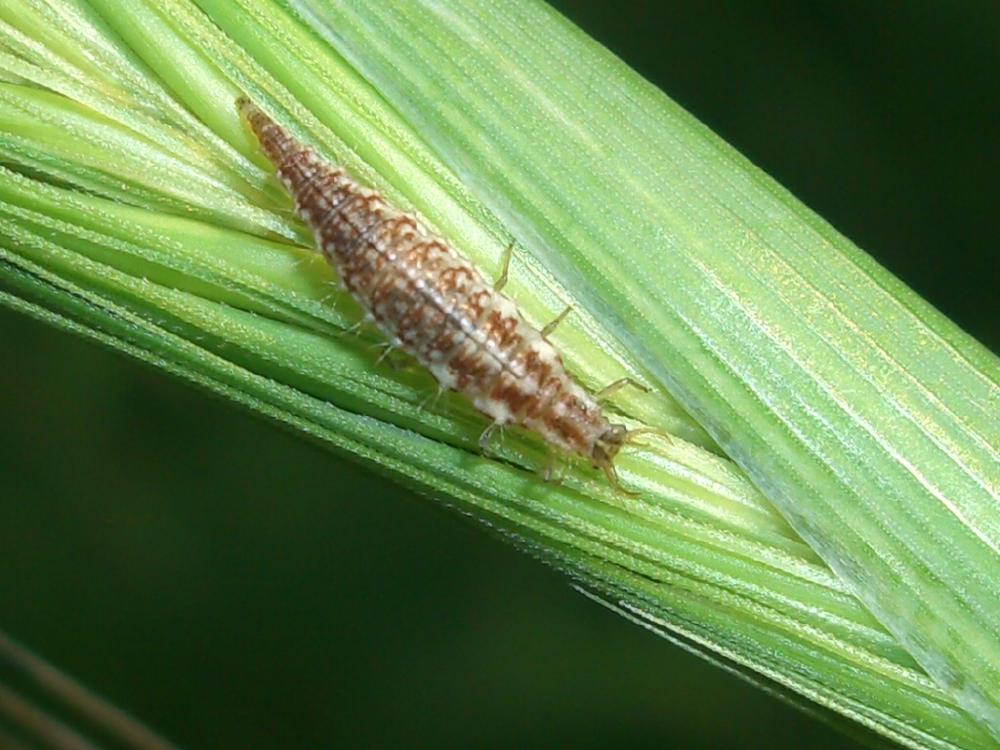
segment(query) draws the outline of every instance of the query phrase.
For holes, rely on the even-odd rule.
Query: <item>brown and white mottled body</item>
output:
[[[298,213],[313,231],[318,251],[333,265],[346,287],[392,343],[426,365],[443,388],[461,391],[496,425],[517,424],[537,433],[554,448],[582,455],[617,485],[612,460],[631,433],[622,425],[611,424],[594,397],[569,376],[556,349],[523,318],[514,302],[489,283],[443,239],[429,234],[416,218],[392,208],[378,193],[357,185],[342,168],[325,162],[311,148],[300,143],[251,102],[242,98],[238,106],[295,202]]]

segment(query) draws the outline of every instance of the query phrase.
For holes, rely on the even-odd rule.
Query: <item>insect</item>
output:
[[[613,461],[619,450],[637,434],[660,431],[647,428],[632,430],[608,420],[597,400],[634,381],[622,378],[593,396],[568,374],[557,351],[545,338],[563,316],[539,332],[526,322],[512,300],[502,293],[512,248],[505,253],[504,268],[497,282],[490,284],[444,239],[430,234],[414,216],[394,209],[376,192],[358,185],[339,167],[322,160],[311,147],[301,143],[248,99],[241,97],[236,104],[293,200],[298,213],[312,230],[317,248],[333,266],[347,289],[392,344],[413,356],[433,374],[442,389],[460,390],[491,421],[478,442],[485,454],[494,428],[515,423],[541,436],[551,448],[544,475],[548,479],[556,451],[579,454],[604,473],[612,485],[621,491]]]

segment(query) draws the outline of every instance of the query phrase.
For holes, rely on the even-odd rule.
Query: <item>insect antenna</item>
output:
[[[637,435],[648,434],[655,435],[664,439],[670,444],[674,442],[670,435],[662,430],[650,427],[643,427],[626,431],[625,443],[631,443],[641,445],[647,445],[634,440]]]

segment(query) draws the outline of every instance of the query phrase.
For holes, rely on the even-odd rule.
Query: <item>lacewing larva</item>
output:
[[[474,407],[492,420],[479,439],[484,452],[494,427],[515,424],[539,434],[552,449],[580,455],[605,473],[612,485],[620,489],[613,461],[622,446],[638,433],[662,432],[646,428],[634,430],[609,422],[597,400],[633,380],[623,379],[592,396],[567,373],[559,353],[545,338],[557,321],[540,332],[525,321],[515,303],[503,293],[509,249],[500,279],[492,285],[444,239],[430,234],[415,216],[398,211],[373,190],[360,186],[340,167],[322,160],[312,148],[301,143],[244,96],[236,104],[293,200],[298,213],[312,231],[318,249],[334,268],[345,286],[393,346],[413,356],[431,372],[442,388],[460,391],[470,399]]]

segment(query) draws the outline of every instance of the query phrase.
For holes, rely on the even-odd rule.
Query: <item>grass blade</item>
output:
[[[459,508],[557,566],[622,612],[729,658],[861,724],[914,747],[990,747],[996,659],[995,468],[996,361],[713,136],[554,13],[534,3],[337,4],[260,2],[139,3],[18,0],[15,11],[0,11],[1,151],[18,172],[0,178],[0,301],[113,346],[218,393]],[[510,435],[496,461],[477,456],[475,442],[483,421],[460,398],[422,407],[433,385],[424,373],[380,371],[364,340],[330,337],[358,319],[356,307],[331,293],[329,269],[298,246],[307,242],[234,112],[233,100],[245,91],[301,136],[406,207],[413,207],[484,270],[494,268],[512,233],[519,244],[509,289],[532,321],[545,322],[570,303],[575,312],[555,336],[572,371],[594,388],[628,374],[659,389],[615,400],[625,419],[670,430],[679,440],[636,450],[621,459],[623,479],[642,496],[622,499],[586,467],[572,465],[562,486],[542,485],[529,470],[542,464],[543,448],[532,436]],[[774,501],[850,587],[831,572],[768,502]],[[94,145],[111,143],[122,159],[101,161]],[[59,17],[75,22],[49,38],[43,31]],[[858,592],[898,641],[850,593]],[[942,683],[940,688],[917,667],[910,652]],[[719,455],[721,445],[748,473]]]
[[[415,12],[389,2],[366,14],[350,3],[335,7],[302,0],[330,41],[412,119],[470,184],[488,184],[491,208],[506,218],[531,216],[532,229],[541,230],[536,251],[565,282],[590,289],[586,304],[613,322],[613,330],[664,388],[683,403],[931,674],[1000,737],[1000,504],[998,499],[1000,376],[999,361],[677,107],[543,6],[515,3],[468,6],[432,5]],[[607,83],[583,97],[596,75]]]

